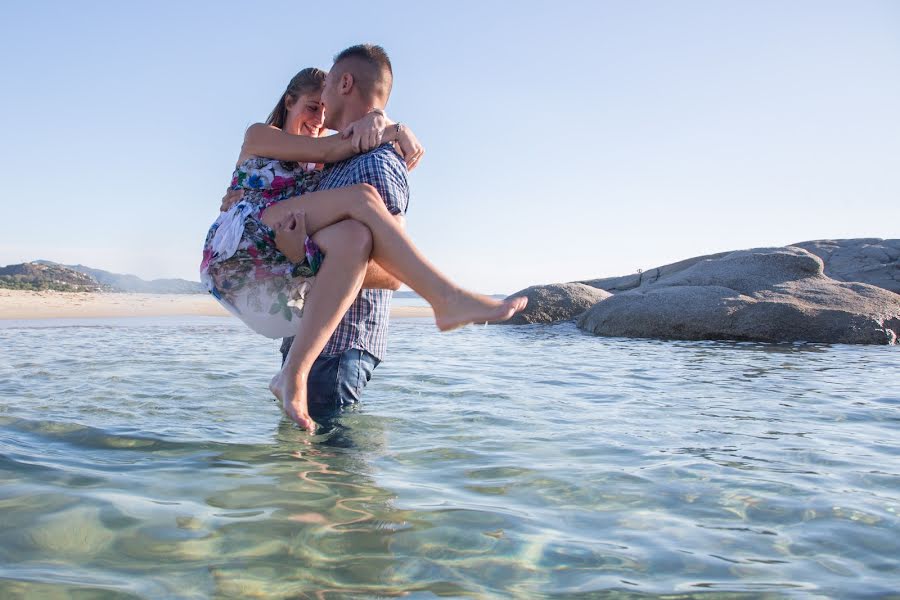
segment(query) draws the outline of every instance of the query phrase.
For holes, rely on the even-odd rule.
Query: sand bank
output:
[[[145,294],[123,293],[69,293],[48,291],[38,292],[0,289],[0,319],[100,318],[121,317],[186,316],[230,316],[212,297],[204,294]],[[432,316],[431,308],[395,306],[391,312],[391,318],[419,318]]]

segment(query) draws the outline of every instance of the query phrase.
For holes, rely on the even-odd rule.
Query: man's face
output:
[[[321,102],[325,109],[324,126],[329,129],[338,130],[337,124],[342,110],[342,98],[338,91],[338,86],[341,75],[333,68],[326,76],[321,98]]]

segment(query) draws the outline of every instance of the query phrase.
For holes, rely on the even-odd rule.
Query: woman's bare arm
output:
[[[339,134],[318,138],[288,134],[277,128],[257,122],[247,129],[240,157],[258,156],[287,161],[318,163],[336,162],[347,159],[357,153],[349,139],[343,139]]]
[[[339,162],[362,152],[366,152],[385,142],[397,141],[403,127],[388,127],[394,124],[380,111],[373,111],[352,124],[342,134],[323,137],[314,137],[291,135],[277,128],[260,123],[252,125],[246,132],[241,154],[241,161],[250,156],[259,156],[281,160],[314,163]]]

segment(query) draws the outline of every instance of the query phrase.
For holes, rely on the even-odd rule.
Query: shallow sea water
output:
[[[312,438],[283,420],[265,387],[279,360],[275,346],[227,318],[6,322],[0,325],[0,598],[678,598],[900,598],[900,348],[671,342],[595,338],[571,326],[476,327],[441,335],[425,320],[393,320],[388,360],[377,369],[361,407],[342,416],[339,429]]]

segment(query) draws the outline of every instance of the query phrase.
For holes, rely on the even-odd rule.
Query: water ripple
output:
[[[281,419],[264,386],[278,362],[276,344],[253,337],[228,318],[6,323],[0,330],[0,594],[5,597],[273,598],[392,597],[550,598],[744,597],[874,597],[895,594],[900,555],[900,446],[896,441],[900,397],[894,393],[900,359],[896,348],[604,339],[585,335],[570,325],[473,328],[438,336],[424,321],[393,321],[390,358],[378,369],[363,406],[345,414],[338,429],[312,439]]]

